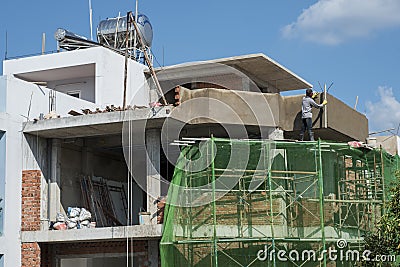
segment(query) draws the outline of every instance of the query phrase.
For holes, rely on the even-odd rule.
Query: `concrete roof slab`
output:
[[[172,107],[158,107],[153,109],[151,108],[132,110],[121,112],[112,112],[92,114],[45,120],[34,122],[29,122],[25,123],[23,133],[30,134],[45,138],[71,138],[91,136],[107,135],[120,134],[122,131],[123,123],[131,120],[138,123],[141,122],[146,122],[147,127],[151,127],[162,123],[163,119],[167,118]]]
[[[87,77],[95,77],[95,64],[93,63],[91,64],[87,64],[75,66],[65,67],[45,70],[28,72],[18,74],[14,74],[14,76],[23,80],[31,82],[47,82],[61,80],[73,79]]]
[[[200,76],[199,71],[204,75],[202,67],[205,63],[214,63],[227,65],[237,69],[242,72],[255,82],[260,88],[264,88],[270,85],[281,91],[288,91],[308,88],[312,88],[312,85],[299,76],[267,56],[263,54],[253,54],[249,55],[239,56],[213,60],[187,63],[170,66],[159,68],[156,71],[165,76],[175,79],[183,75],[188,75],[188,71],[192,75]],[[208,69],[208,75],[215,74],[213,69]]]

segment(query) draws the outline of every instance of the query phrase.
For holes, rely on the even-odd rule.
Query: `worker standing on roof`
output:
[[[302,104],[302,125],[300,135],[300,140],[303,141],[304,139],[304,134],[307,128],[309,135],[310,141],[314,141],[314,134],[312,131],[312,107],[317,108],[321,108],[325,105],[327,104],[327,100],[324,100],[322,104],[318,104],[314,101],[313,97],[314,98],[319,94],[317,93],[313,93],[312,89],[307,89],[306,91],[306,95],[307,96],[303,97]]]

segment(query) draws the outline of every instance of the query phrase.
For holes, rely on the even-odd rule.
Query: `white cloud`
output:
[[[376,102],[366,102],[367,116],[369,120],[369,128],[374,131],[384,130],[392,128],[398,129],[397,128],[400,122],[400,103],[395,97],[393,93],[393,89],[386,87],[379,87],[378,90],[379,100]]]
[[[308,41],[332,45],[339,44],[350,39],[362,37],[367,37],[376,32],[383,29],[400,26],[400,0],[319,0],[319,1],[303,11],[301,15],[297,18],[297,21],[284,27],[282,31],[283,36],[287,38],[300,38]]]

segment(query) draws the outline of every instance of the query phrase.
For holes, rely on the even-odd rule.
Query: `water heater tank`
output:
[[[78,40],[87,40],[87,38],[73,33],[67,30],[62,28],[58,28],[55,33],[54,36],[56,40],[60,42],[66,39],[66,38],[70,38]]]
[[[97,39],[100,44],[104,44],[112,47],[119,48],[125,48],[125,43],[127,23],[127,17],[125,16],[123,17],[111,18],[104,20],[100,22],[97,28]],[[139,13],[137,19],[137,24],[141,35],[146,46],[151,47],[152,43],[153,35],[153,31],[152,26],[147,16]],[[134,36],[134,26],[132,25],[130,31],[133,33],[129,36]]]

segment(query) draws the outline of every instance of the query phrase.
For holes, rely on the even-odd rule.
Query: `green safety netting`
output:
[[[164,228],[160,248],[162,266],[316,266],[327,262],[326,257],[305,263],[301,257],[286,257],[287,262],[268,252],[273,250],[296,251],[300,254],[308,250],[320,251],[335,244],[338,239],[345,239],[352,246],[359,246],[364,234],[374,228],[382,213],[388,185],[394,179],[394,173],[397,169],[399,160],[382,150],[363,148],[352,148],[348,144],[319,142],[278,142],[262,140],[234,140],[211,138],[182,149],[168,194],[165,211]]]

